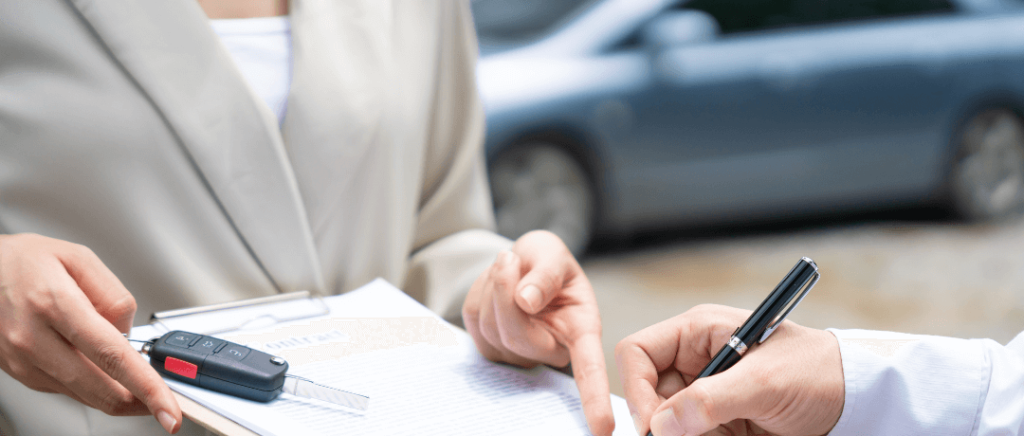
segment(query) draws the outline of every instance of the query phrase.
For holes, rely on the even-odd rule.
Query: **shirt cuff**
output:
[[[970,435],[977,419],[989,378],[989,369],[980,344],[969,340],[878,331],[828,329],[837,338],[840,346],[846,391],[843,412],[829,436],[897,434],[902,435],[936,435],[965,436]]]

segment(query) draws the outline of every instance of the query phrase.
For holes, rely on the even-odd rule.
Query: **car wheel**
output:
[[[531,230],[542,229],[553,232],[562,239],[573,254],[578,256],[584,252],[592,237],[595,219],[595,192],[587,174],[577,159],[559,146],[546,143],[530,143],[502,151],[490,164],[490,180],[499,234],[515,239]]]
[[[1018,116],[1009,110],[1001,109],[991,109],[980,113],[965,124],[958,139],[960,144],[951,169],[950,178],[951,205],[955,213],[962,218],[973,220],[999,219],[1018,212],[1024,204],[1024,126]]]

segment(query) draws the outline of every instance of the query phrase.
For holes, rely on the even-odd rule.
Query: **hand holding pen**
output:
[[[817,268],[805,257],[754,312],[714,305],[697,306],[683,314],[645,329],[623,340],[616,348],[616,358],[626,397],[638,434],[664,436],[715,434],[750,435],[769,433],[779,435],[824,435],[835,425],[842,411],[845,389],[838,342],[831,333],[803,327],[783,319],[809,289]],[[763,346],[755,345],[770,336]]]

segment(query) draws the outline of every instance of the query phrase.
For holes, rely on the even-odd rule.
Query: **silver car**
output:
[[[477,77],[487,116],[487,154],[499,230],[511,238],[536,227],[557,232],[577,254],[597,235],[627,235],[641,229],[684,224],[734,223],[867,209],[939,204],[968,219],[987,219],[1019,212],[1024,200],[1024,3],[1016,0],[607,0],[577,5],[570,1],[522,1],[535,13],[494,18],[492,4],[516,4],[507,0],[477,0],[473,7],[483,48]]]

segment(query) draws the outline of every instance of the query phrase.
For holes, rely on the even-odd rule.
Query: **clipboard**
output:
[[[408,434],[427,428],[437,434],[479,435],[481,420],[500,420],[505,429],[520,435],[588,434],[576,386],[571,377],[543,366],[527,370],[494,363],[480,355],[468,333],[450,324],[394,286],[379,278],[343,295],[321,298],[301,293],[156,314],[153,324],[136,327],[139,339],[152,337],[162,331],[186,324],[185,317],[219,315],[236,321],[213,326],[187,325],[195,331],[227,331],[226,338],[259,349],[270,350],[296,364],[294,368],[301,375],[370,395],[376,405],[369,414],[358,415],[320,406],[307,410],[300,399],[288,398],[269,407],[183,384],[171,389],[187,393],[194,400],[175,394],[186,418],[216,434],[228,436],[307,434],[319,432],[334,434],[340,427],[353,434]],[[628,423],[630,419],[625,400],[613,395],[611,399],[616,422]],[[533,417],[527,421],[507,412],[513,409]],[[630,426],[621,426],[616,435],[631,433]],[[290,303],[296,306],[286,311],[278,309]],[[273,321],[291,319],[278,327]],[[324,314],[308,321],[303,318]],[[294,406],[304,410],[298,415]]]
[[[209,335],[262,327],[283,322],[316,317],[329,314],[331,310],[321,297],[306,290],[288,293],[211,305],[157,312],[151,315],[149,322],[163,332],[182,330]],[[177,392],[171,390],[181,409],[184,416],[218,436],[258,436],[255,432]],[[223,316],[229,312],[232,316]]]

